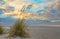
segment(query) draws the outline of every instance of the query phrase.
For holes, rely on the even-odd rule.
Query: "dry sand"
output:
[[[60,27],[48,27],[44,26],[46,27],[42,26],[44,27],[36,26],[30,26],[29,28],[28,26],[30,36],[32,37],[28,38],[21,38],[24,39],[60,39]],[[7,34],[6,35],[2,35],[1,34],[0,39],[9,39],[5,37],[7,36]],[[16,38],[14,39],[21,39],[18,37]],[[13,38],[12,37],[12,39],[13,39]]]

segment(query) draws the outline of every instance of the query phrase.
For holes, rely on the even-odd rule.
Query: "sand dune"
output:
[[[21,38],[24,39],[60,39],[60,27],[48,27],[44,26],[46,27],[42,26],[44,27],[40,26],[39,27],[37,26],[38,27],[34,26],[30,26],[29,28],[28,26],[29,34],[30,34],[30,38]],[[1,34],[0,39],[7,39],[6,36],[8,35],[2,35]],[[18,37],[14,38],[17,39],[21,39]],[[13,38],[12,37],[12,39],[13,39]]]

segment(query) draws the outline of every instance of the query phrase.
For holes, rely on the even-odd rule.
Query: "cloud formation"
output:
[[[40,19],[40,20],[60,20],[60,15],[59,14],[60,14],[60,1],[59,0],[4,0],[2,1],[2,0],[0,0],[1,3],[0,3],[0,8],[4,9],[2,10],[4,13],[2,15],[5,15],[5,16],[12,16],[12,17],[17,17],[20,18],[20,16],[23,17],[24,16],[27,17],[27,18],[30,17],[30,18],[36,18],[36,19]],[[23,10],[22,15],[20,15],[22,13],[18,11],[20,11]],[[32,15],[32,14],[34,14]],[[1,11],[1,10],[0,11]],[[36,13],[36,14],[35,14]],[[33,16],[33,17],[32,17]]]

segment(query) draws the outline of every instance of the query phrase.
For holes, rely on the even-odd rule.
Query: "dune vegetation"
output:
[[[1,36],[4,32],[4,30],[2,26],[0,26],[0,34]]]
[[[23,37],[29,37],[29,35],[27,31],[26,24],[24,23],[24,19],[20,20],[19,18],[14,25],[10,28],[9,36],[12,37],[16,37],[14,36],[18,37],[16,36]]]

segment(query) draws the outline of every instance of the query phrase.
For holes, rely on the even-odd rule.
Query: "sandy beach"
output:
[[[41,26],[30,26],[30,27],[28,27],[29,33],[30,34],[30,37],[29,38],[22,38],[22,39],[60,39],[60,27],[46,27],[46,26],[45,27],[43,26],[41,27]],[[4,35],[0,35],[0,39],[9,39],[7,38],[8,35],[7,34],[4,34]],[[20,39],[19,37],[14,38],[14,39]],[[13,38],[12,39],[13,39]]]

